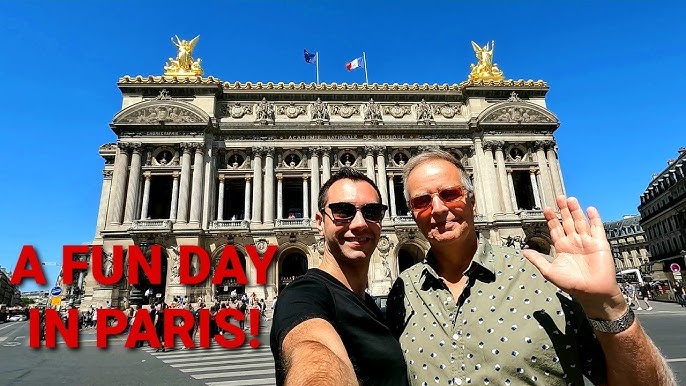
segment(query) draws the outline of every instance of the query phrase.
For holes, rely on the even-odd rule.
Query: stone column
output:
[[[507,177],[510,194],[511,199],[512,203],[512,207],[514,211],[518,211],[519,208],[516,199],[516,195],[513,182],[512,173],[512,169],[507,168]]]
[[[315,213],[318,209],[316,208],[317,204],[317,199],[319,191],[320,185],[320,181],[319,154],[321,153],[321,149],[317,147],[313,147],[309,149],[311,172],[311,184],[310,195],[311,213]]]
[[[388,206],[389,205],[388,192],[387,179],[385,165],[386,165],[385,152],[385,146],[377,146],[377,156],[378,176],[377,178],[379,190],[380,190],[382,203]],[[389,213],[390,212],[386,211],[384,217],[385,220],[389,219]]]
[[[264,223],[273,224],[274,220],[275,205],[274,204],[274,147],[266,148],[265,168],[264,191],[264,215],[263,219]]]
[[[204,159],[203,153],[204,147],[204,143],[196,143],[195,148],[193,172],[190,219],[189,223],[198,224],[200,221],[200,214],[202,206],[202,198]]]
[[[561,174],[559,168],[559,162],[556,154],[554,141],[547,141],[547,157],[553,184],[553,191],[555,196],[563,195],[564,193],[562,186],[561,177],[560,179]]]
[[[128,168],[128,152],[129,144],[120,142],[117,143],[119,151],[115,159],[112,184],[112,190],[109,203],[107,218],[107,223],[117,226],[121,224],[122,220],[122,214],[124,201],[124,196],[126,192],[126,183]]]
[[[245,180],[244,205],[244,220],[249,221],[250,221],[251,197],[251,183],[252,177],[250,176],[245,176]]]
[[[131,163],[129,174],[127,193],[124,218],[124,224],[131,224],[135,216],[138,206],[138,202],[141,173],[141,143],[131,143],[132,152]]]
[[[225,176],[221,173],[218,177],[219,181],[218,193],[217,210],[216,220],[221,221],[223,220],[224,200],[225,180]]]
[[[280,173],[276,175],[277,181],[277,219],[283,219],[283,175]]]
[[[303,218],[309,218],[308,207],[308,176],[303,174]]]
[[[365,146],[365,160],[367,175],[372,181],[375,181],[374,164],[374,151],[375,147],[373,146]]]
[[[192,147],[190,143],[180,143],[183,152],[181,162],[181,170],[179,194],[178,207],[178,223],[186,223],[188,220],[188,207],[190,191],[191,167],[191,155]]]
[[[484,153],[482,145],[482,140],[479,138],[474,138],[474,157],[475,161],[473,170],[475,175],[474,182],[477,199],[477,213],[488,217],[492,210],[491,197],[490,191],[488,185],[485,180],[489,178],[484,163]],[[481,198],[480,203],[479,198]]]
[[[538,185],[536,179],[536,170],[534,169],[530,169],[530,178],[536,206],[537,208],[542,209],[542,205],[539,193]]]
[[[331,169],[330,156],[331,146],[322,146],[322,165],[323,169],[322,174],[322,185],[330,179],[331,173]]]
[[[110,195],[112,184],[113,170],[103,170],[103,182],[101,191],[101,195],[99,205],[97,222],[96,227],[96,237],[101,237],[100,231],[104,229],[106,225],[107,210],[109,203],[110,199]]]
[[[494,166],[494,159],[492,150],[495,148],[495,141],[484,141],[484,161],[487,179],[483,181],[485,185],[489,185],[488,194],[490,197],[490,202],[493,213],[502,213],[501,202],[498,185],[498,181]]]
[[[170,219],[175,222],[177,215],[178,204],[179,182],[179,172],[173,172],[173,176],[172,195],[171,200]]]
[[[389,198],[390,200],[390,213],[391,217],[396,217],[397,215],[396,201],[395,196],[394,177],[393,173],[390,173],[388,177]]]
[[[254,164],[253,167],[253,177],[252,206],[253,206],[251,223],[262,223],[262,158],[263,148],[259,147],[253,147],[252,151]]]
[[[494,141],[495,146],[496,150],[496,160],[497,164],[501,195],[502,202],[505,213],[513,213],[512,200],[512,194],[507,181],[507,174],[505,168],[505,164],[503,151],[504,143],[503,141]]]
[[[151,174],[150,172],[144,172],[144,184],[143,199],[141,213],[141,219],[146,220],[148,216],[148,212],[149,202]]]
[[[544,151],[547,141],[535,141],[534,146],[536,151],[539,168],[539,176],[541,184],[541,190],[543,194],[543,205],[548,206],[555,207],[554,194],[552,188],[552,181],[550,177],[550,173]]]

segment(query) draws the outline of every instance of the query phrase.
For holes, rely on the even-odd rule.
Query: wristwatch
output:
[[[617,319],[608,321],[609,320],[599,320],[586,317],[587,319],[594,330],[605,333],[610,333],[615,334],[624,331],[630,327],[634,323],[635,316],[633,312],[630,307],[623,315]]]

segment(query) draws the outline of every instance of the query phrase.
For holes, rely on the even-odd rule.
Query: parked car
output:
[[[25,317],[27,316],[22,314],[19,314],[11,316],[8,319],[8,321],[14,322],[25,321],[29,318]]]

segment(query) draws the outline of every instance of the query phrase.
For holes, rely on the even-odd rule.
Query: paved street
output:
[[[99,385],[107,384],[140,385],[162,384],[167,385],[275,385],[272,357],[268,347],[269,323],[263,323],[260,330],[260,347],[253,349],[246,343],[241,349],[229,350],[213,345],[210,349],[173,350],[162,353],[148,347],[140,349],[127,349],[123,347],[123,339],[111,339],[107,351],[95,347],[95,331],[91,329],[83,330],[81,337],[81,348],[73,350],[62,346],[54,350],[44,348],[37,350],[28,347],[28,322],[0,323],[0,385],[56,385],[60,384]],[[686,385],[686,309],[675,304],[654,302],[652,311],[636,311],[641,323],[666,357],[680,380],[680,385]]]

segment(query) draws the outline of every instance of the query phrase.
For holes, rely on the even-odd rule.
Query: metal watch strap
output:
[[[623,331],[629,328],[634,322],[635,316],[633,311],[629,307],[626,313],[619,318],[611,321],[588,318],[587,319],[593,328],[597,331],[605,333],[611,333],[615,334]]]

